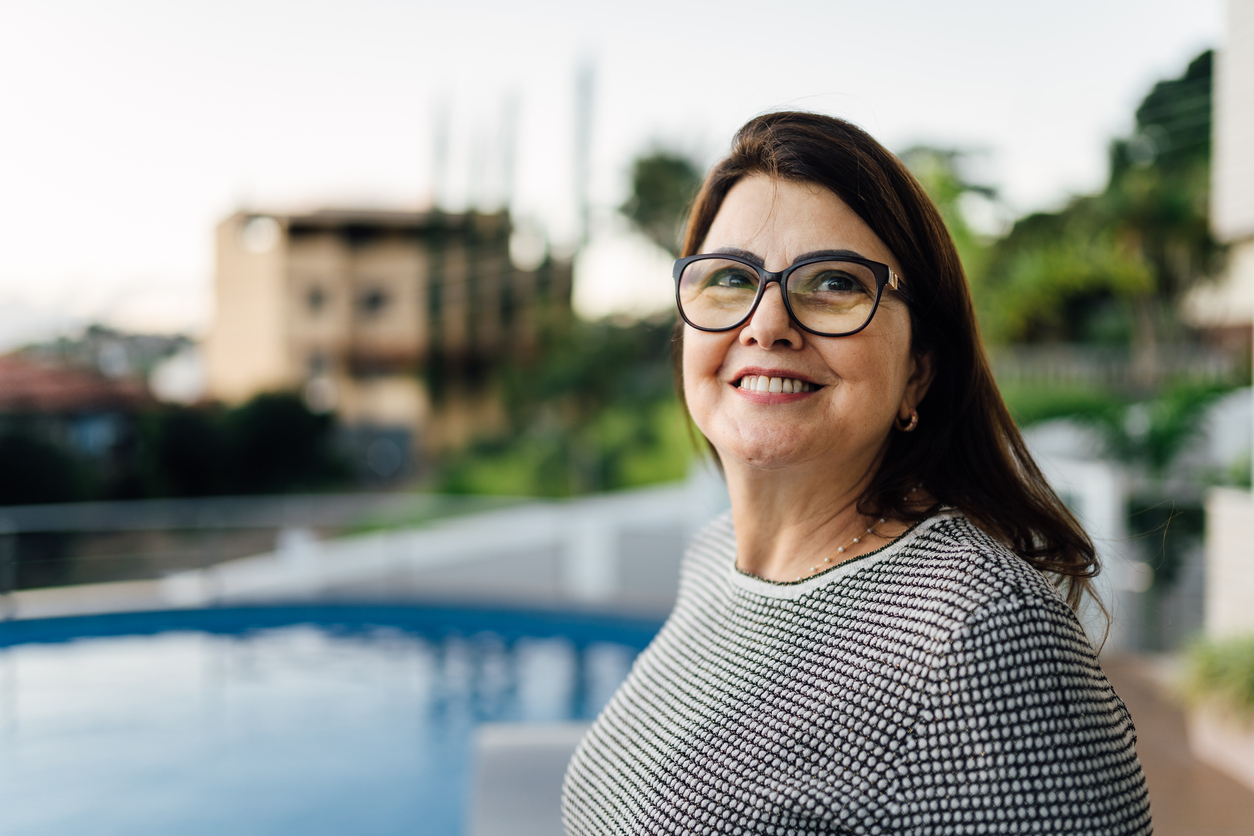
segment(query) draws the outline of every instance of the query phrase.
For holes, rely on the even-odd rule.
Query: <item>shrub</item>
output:
[[[1188,653],[1183,692],[1187,700],[1194,704],[1214,705],[1231,713],[1241,720],[1254,720],[1254,635],[1221,640],[1207,640],[1196,643]]]

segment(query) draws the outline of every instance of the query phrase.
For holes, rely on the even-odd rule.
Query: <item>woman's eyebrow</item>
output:
[[[855,251],[843,249],[835,250],[818,250],[801,254],[791,263],[795,264],[804,261],[815,259],[834,259],[855,258],[866,259],[863,255]],[[715,253],[737,256],[759,267],[764,267],[764,259],[760,256],[747,250],[731,247],[724,247],[716,250]]]
[[[803,261],[820,258],[842,259],[843,258],[854,258],[865,259],[866,257],[855,251],[844,249],[837,250],[822,250],[814,251],[802,254],[794,260],[793,264]]]
[[[747,250],[731,247],[722,247],[713,252],[720,254],[731,255],[739,257],[759,267],[764,267],[764,259],[760,256]]]

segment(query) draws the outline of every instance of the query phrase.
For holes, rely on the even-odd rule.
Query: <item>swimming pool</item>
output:
[[[588,615],[429,607],[309,606],[211,609],[7,622],[0,624],[0,807],[9,836],[104,834],[151,836],[322,834],[460,834],[467,809],[473,727],[484,721],[553,721],[592,718],[621,681],[635,656],[660,626],[656,621]]]

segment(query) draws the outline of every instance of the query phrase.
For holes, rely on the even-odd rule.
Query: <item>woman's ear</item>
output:
[[[935,372],[935,358],[933,352],[926,352],[912,353],[912,370],[907,382],[903,400],[903,414],[908,415],[909,411],[916,408],[925,396],[934,378]]]

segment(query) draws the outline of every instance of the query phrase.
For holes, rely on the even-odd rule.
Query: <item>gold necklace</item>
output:
[[[852,540],[843,546],[837,548],[837,554],[843,554],[847,549],[860,542],[867,534],[874,534],[874,526],[886,523],[886,518],[881,517],[874,523],[866,528],[864,532],[852,538]],[[831,564],[832,560],[830,556],[824,558],[822,564],[820,564],[810,567],[809,572],[813,574],[826,565]],[[916,484],[908,493],[903,496],[903,500],[908,500],[921,486]],[[799,576],[795,579],[798,581],[803,580],[803,576]]]
[[[864,532],[852,538],[852,540],[843,546],[837,548],[837,554],[842,554],[848,549],[859,542],[868,534],[873,534],[875,525],[883,524],[887,519],[881,517],[872,526],[868,526]],[[832,559],[830,556],[824,558],[822,564],[810,567],[811,575],[824,565],[831,563]],[[796,580],[801,581],[803,576],[798,576]]]

